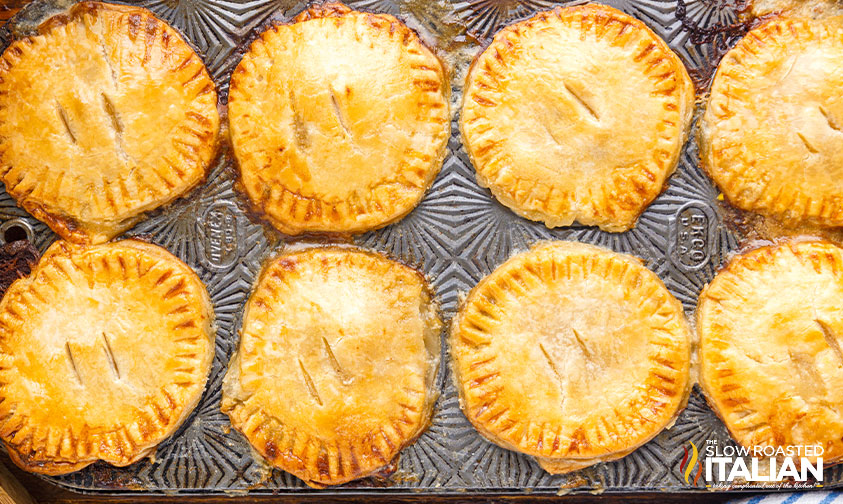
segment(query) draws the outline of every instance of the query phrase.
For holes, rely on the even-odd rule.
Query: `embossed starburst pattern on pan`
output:
[[[255,41],[232,75],[229,100],[232,140],[244,188],[255,209],[283,233],[322,232],[361,232],[387,225],[403,217],[418,204],[441,167],[449,132],[449,87],[441,63],[412,30],[390,15],[356,12],[338,3],[311,7],[290,24],[272,26]]]
[[[662,282],[634,257],[575,242],[544,242],[508,260],[472,290],[452,325],[451,342],[452,364],[465,414],[482,435],[498,445],[536,457],[540,465],[551,473],[564,473],[628,455],[672,423],[689,395],[690,333],[680,304],[667,290]]]
[[[133,239],[115,243],[83,247],[59,240],[50,247],[30,275],[13,283],[0,303],[0,438],[14,461],[26,470],[55,475],[77,470],[99,460],[122,467],[146,457],[186,419],[202,395],[214,352],[213,310],[204,286],[189,267],[160,247]]]
[[[184,194],[201,181],[217,149],[219,124],[216,90],[201,60],[177,32],[143,8],[83,1],[41,25],[38,34],[13,42],[0,57],[0,177],[18,204],[50,226],[59,235],[72,241],[97,243],[108,240],[140,220],[143,213],[163,205]]]
[[[689,126],[694,100],[693,85],[681,60],[642,22],[610,7],[593,4],[549,10],[503,29],[473,63],[466,82],[460,124],[464,142],[481,185],[489,187],[497,199],[523,217],[544,222],[549,227],[567,226],[575,222],[617,232],[633,228],[639,215],[662,190],[667,177],[674,171]]]
[[[843,16],[817,20],[786,18],[774,19],[750,31],[720,62],[700,130],[701,161],[730,203],[742,209],[774,217],[788,225],[803,222],[825,226],[843,226],[843,102],[839,91],[843,85],[840,62],[843,57]]]
[[[775,246],[766,246],[735,257],[714,279],[701,295],[697,311],[697,325],[700,337],[701,385],[709,402],[724,422],[736,441],[745,446],[787,446],[820,444],[824,447],[823,462],[828,465],[843,459],[843,392],[839,386],[843,377],[843,356],[840,339],[843,329],[840,301],[843,297],[843,250],[829,242],[791,241]]]
[[[423,276],[415,270],[375,253],[349,248],[328,247],[307,249],[282,255],[267,264],[246,307],[238,354],[230,363],[224,387],[223,410],[229,414],[233,426],[246,436],[256,451],[271,464],[293,474],[312,486],[339,484],[374,473],[386,465],[428,427],[436,394],[434,382],[439,360],[440,319]]]

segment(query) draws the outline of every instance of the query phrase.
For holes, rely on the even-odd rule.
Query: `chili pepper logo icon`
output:
[[[699,458],[699,454],[698,449],[694,443],[690,441],[690,449],[686,446],[684,447],[684,455],[682,460],[680,463],[680,472],[682,473],[687,484],[696,486],[701,475],[703,465]],[[691,479],[691,475],[695,466],[698,467],[692,481]]]

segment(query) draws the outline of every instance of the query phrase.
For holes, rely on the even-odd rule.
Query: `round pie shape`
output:
[[[242,185],[255,210],[280,231],[290,235],[306,232],[363,232],[390,224],[408,214],[420,201],[442,166],[450,130],[448,81],[439,60],[408,27],[390,15],[355,12],[341,4],[314,5],[289,24],[274,26],[260,35],[234,71],[230,84],[229,113],[234,154],[240,169]]]
[[[438,368],[441,324],[435,304],[421,273],[380,255],[351,248],[310,248],[280,256],[267,264],[246,306],[239,350],[231,362],[225,380],[222,406],[235,428],[243,433],[257,452],[271,464],[293,474],[312,487],[344,483],[379,471],[428,427],[437,393],[433,382]]]
[[[219,124],[216,89],[201,60],[175,30],[143,8],[84,1],[42,24],[38,34],[12,42],[0,58],[0,178],[16,202],[64,238],[79,243],[100,243],[120,234],[142,218],[142,214],[172,201],[200,183],[216,153]]]
[[[670,425],[686,403],[689,394],[690,334],[680,303],[670,294],[661,281],[636,258],[589,245],[570,242],[546,242],[508,260],[473,288],[453,323],[450,340],[453,369],[464,413],[484,437],[505,448],[531,455],[550,473],[564,473],[627,455]]]
[[[786,225],[794,225],[801,222],[823,226],[843,226],[843,97],[839,94],[843,84],[840,62],[843,57],[843,16],[820,19],[778,18],[752,30],[722,59],[716,74],[700,130],[701,158],[704,166],[730,203],[739,208],[774,217]]]
[[[525,218],[543,222],[549,227],[567,226],[577,222],[617,233],[634,227],[637,218],[661,191],[668,176],[674,171],[688,131],[694,102],[694,87],[682,62],[657,35],[641,22],[611,7],[589,4],[543,12],[501,30],[489,46],[474,60],[466,81],[460,123],[464,143],[481,186],[488,187],[499,201]]]
[[[700,384],[710,404],[724,422],[735,440],[746,447],[770,446],[823,445],[823,464],[830,465],[843,458],[843,391],[839,385],[843,380],[843,356],[840,337],[843,333],[843,313],[840,309],[840,301],[843,297],[843,250],[827,242],[807,241],[791,241],[780,245],[763,247],[736,257],[713,279],[700,296],[697,311],[697,325],[700,337]]]
[[[124,467],[152,453],[157,445],[175,432],[201,398],[214,353],[213,311],[205,287],[190,268],[161,247],[132,239],[103,245],[81,246],[59,241],[50,247],[29,276],[13,282],[0,303],[0,437],[13,461],[28,471],[54,475],[76,471],[98,460]]]

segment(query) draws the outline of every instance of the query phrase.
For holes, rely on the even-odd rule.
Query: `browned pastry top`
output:
[[[100,243],[117,235],[139,220],[143,213],[161,206],[182,195],[202,181],[217,149],[219,122],[215,87],[202,61],[176,31],[147,10],[137,7],[84,1],[42,24],[39,34],[14,41],[0,57],[0,179],[17,202],[67,240],[84,243]]]

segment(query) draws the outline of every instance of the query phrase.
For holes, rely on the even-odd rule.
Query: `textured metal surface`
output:
[[[355,238],[355,243],[387,253],[424,270],[432,281],[447,319],[453,315],[459,296],[512,254],[539,240],[554,238],[589,242],[642,257],[690,312],[698,294],[736,242],[723,225],[723,216],[715,201],[717,192],[698,166],[695,141],[688,141],[678,169],[664,193],[648,208],[633,231],[614,235],[594,228],[576,227],[552,230],[520,218],[496,202],[487,190],[478,187],[454,122],[449,154],[433,187],[418,208],[397,224]],[[89,492],[291,492],[314,492],[297,479],[280,471],[269,472],[254,461],[248,445],[219,410],[221,380],[237,341],[240,313],[264,256],[284,242],[247,217],[233,188],[235,173],[226,154],[217,165],[206,183],[190,197],[154,214],[126,235],[143,235],[170,250],[194,268],[207,285],[214,302],[219,327],[213,371],[203,400],[182,429],[158,449],[155,461],[143,461],[123,469],[97,464],[74,474],[50,479],[63,486]],[[382,479],[367,479],[321,492],[412,491],[439,493],[531,491],[536,492],[599,491],[691,491],[677,468],[689,440],[701,446],[707,438],[730,444],[726,431],[695,390],[688,406],[671,429],[620,461],[602,464],[569,475],[553,476],[543,471],[531,458],[501,449],[481,439],[462,414],[446,365],[438,380],[443,389],[430,430],[401,454],[395,473]],[[149,8],[178,28],[204,56],[225,97],[229,75],[246,40],[270,18],[283,19],[304,8],[292,0],[145,0],[135,3]],[[618,0],[606,2],[643,20],[678,51],[697,80],[706,81],[723,51],[741,34],[736,15],[742,2],[725,0]],[[399,15],[434,43],[468,59],[503,24],[558,3],[548,0],[421,0],[416,3],[388,0],[348,1],[354,7]],[[19,218],[30,224],[38,247],[42,250],[56,238],[44,225],[20,210],[5,192],[0,193],[0,223]],[[826,470],[826,487],[843,481],[840,468]],[[458,99],[463,71],[455,58],[454,97]]]

